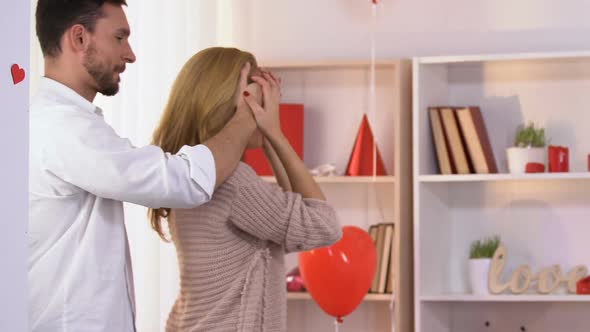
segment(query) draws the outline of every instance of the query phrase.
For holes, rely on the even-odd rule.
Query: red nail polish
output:
[[[247,97],[251,94],[247,91],[244,91],[243,94],[246,98]]]

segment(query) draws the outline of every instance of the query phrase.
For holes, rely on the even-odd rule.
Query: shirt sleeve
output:
[[[119,137],[107,123],[84,115],[76,118],[71,133],[59,134],[51,139],[52,144],[46,146],[43,156],[43,168],[53,176],[57,177],[99,197],[128,202],[154,208],[191,208],[210,200],[216,180],[215,162],[211,152],[205,145],[185,146],[175,155],[164,152],[161,148],[152,145],[136,149],[127,139]]]
[[[283,192],[277,185],[267,183],[255,175],[248,177],[247,184],[239,186],[232,207],[230,219],[234,225],[253,236],[263,240],[268,240],[280,245],[284,246],[286,252],[302,251],[320,247],[329,246],[341,238],[342,232],[334,209],[325,201],[314,199],[304,199],[300,194],[291,192]]]

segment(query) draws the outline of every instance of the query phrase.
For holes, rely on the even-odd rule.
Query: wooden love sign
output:
[[[531,283],[536,281],[537,285],[537,293],[546,294],[552,293],[562,282],[567,282],[567,288],[570,293],[576,293],[576,283],[588,275],[588,271],[586,267],[582,265],[575,266],[567,276],[562,274],[561,266],[555,265],[542,269],[535,275],[529,265],[522,265],[513,272],[508,282],[502,283],[500,279],[506,264],[506,248],[502,245],[500,245],[493,256],[488,277],[488,283],[491,293],[498,294],[503,292],[508,289],[515,294],[521,294],[527,291],[531,285]]]

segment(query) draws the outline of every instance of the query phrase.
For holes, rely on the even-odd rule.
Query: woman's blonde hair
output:
[[[250,61],[251,67],[250,75],[259,70],[254,56],[250,53],[234,48],[213,47],[201,51],[196,54],[183,66],[174,83],[166,106],[158,126],[153,135],[153,144],[159,146],[166,152],[174,154],[178,152],[182,146],[200,144],[218,133],[232,117],[236,109],[236,94],[238,89],[241,70],[246,63]],[[148,214],[152,227],[160,236],[163,240],[168,241],[162,229],[161,219],[169,216],[171,208],[149,209]]]

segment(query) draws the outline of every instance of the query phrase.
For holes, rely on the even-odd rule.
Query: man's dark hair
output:
[[[93,32],[98,19],[104,16],[102,8],[103,4],[108,3],[119,5],[127,5],[125,0],[39,0],[37,4],[36,15],[36,31],[44,57],[55,57],[62,51],[60,43],[62,37],[66,30],[74,25],[79,24],[83,25],[88,31]]]

